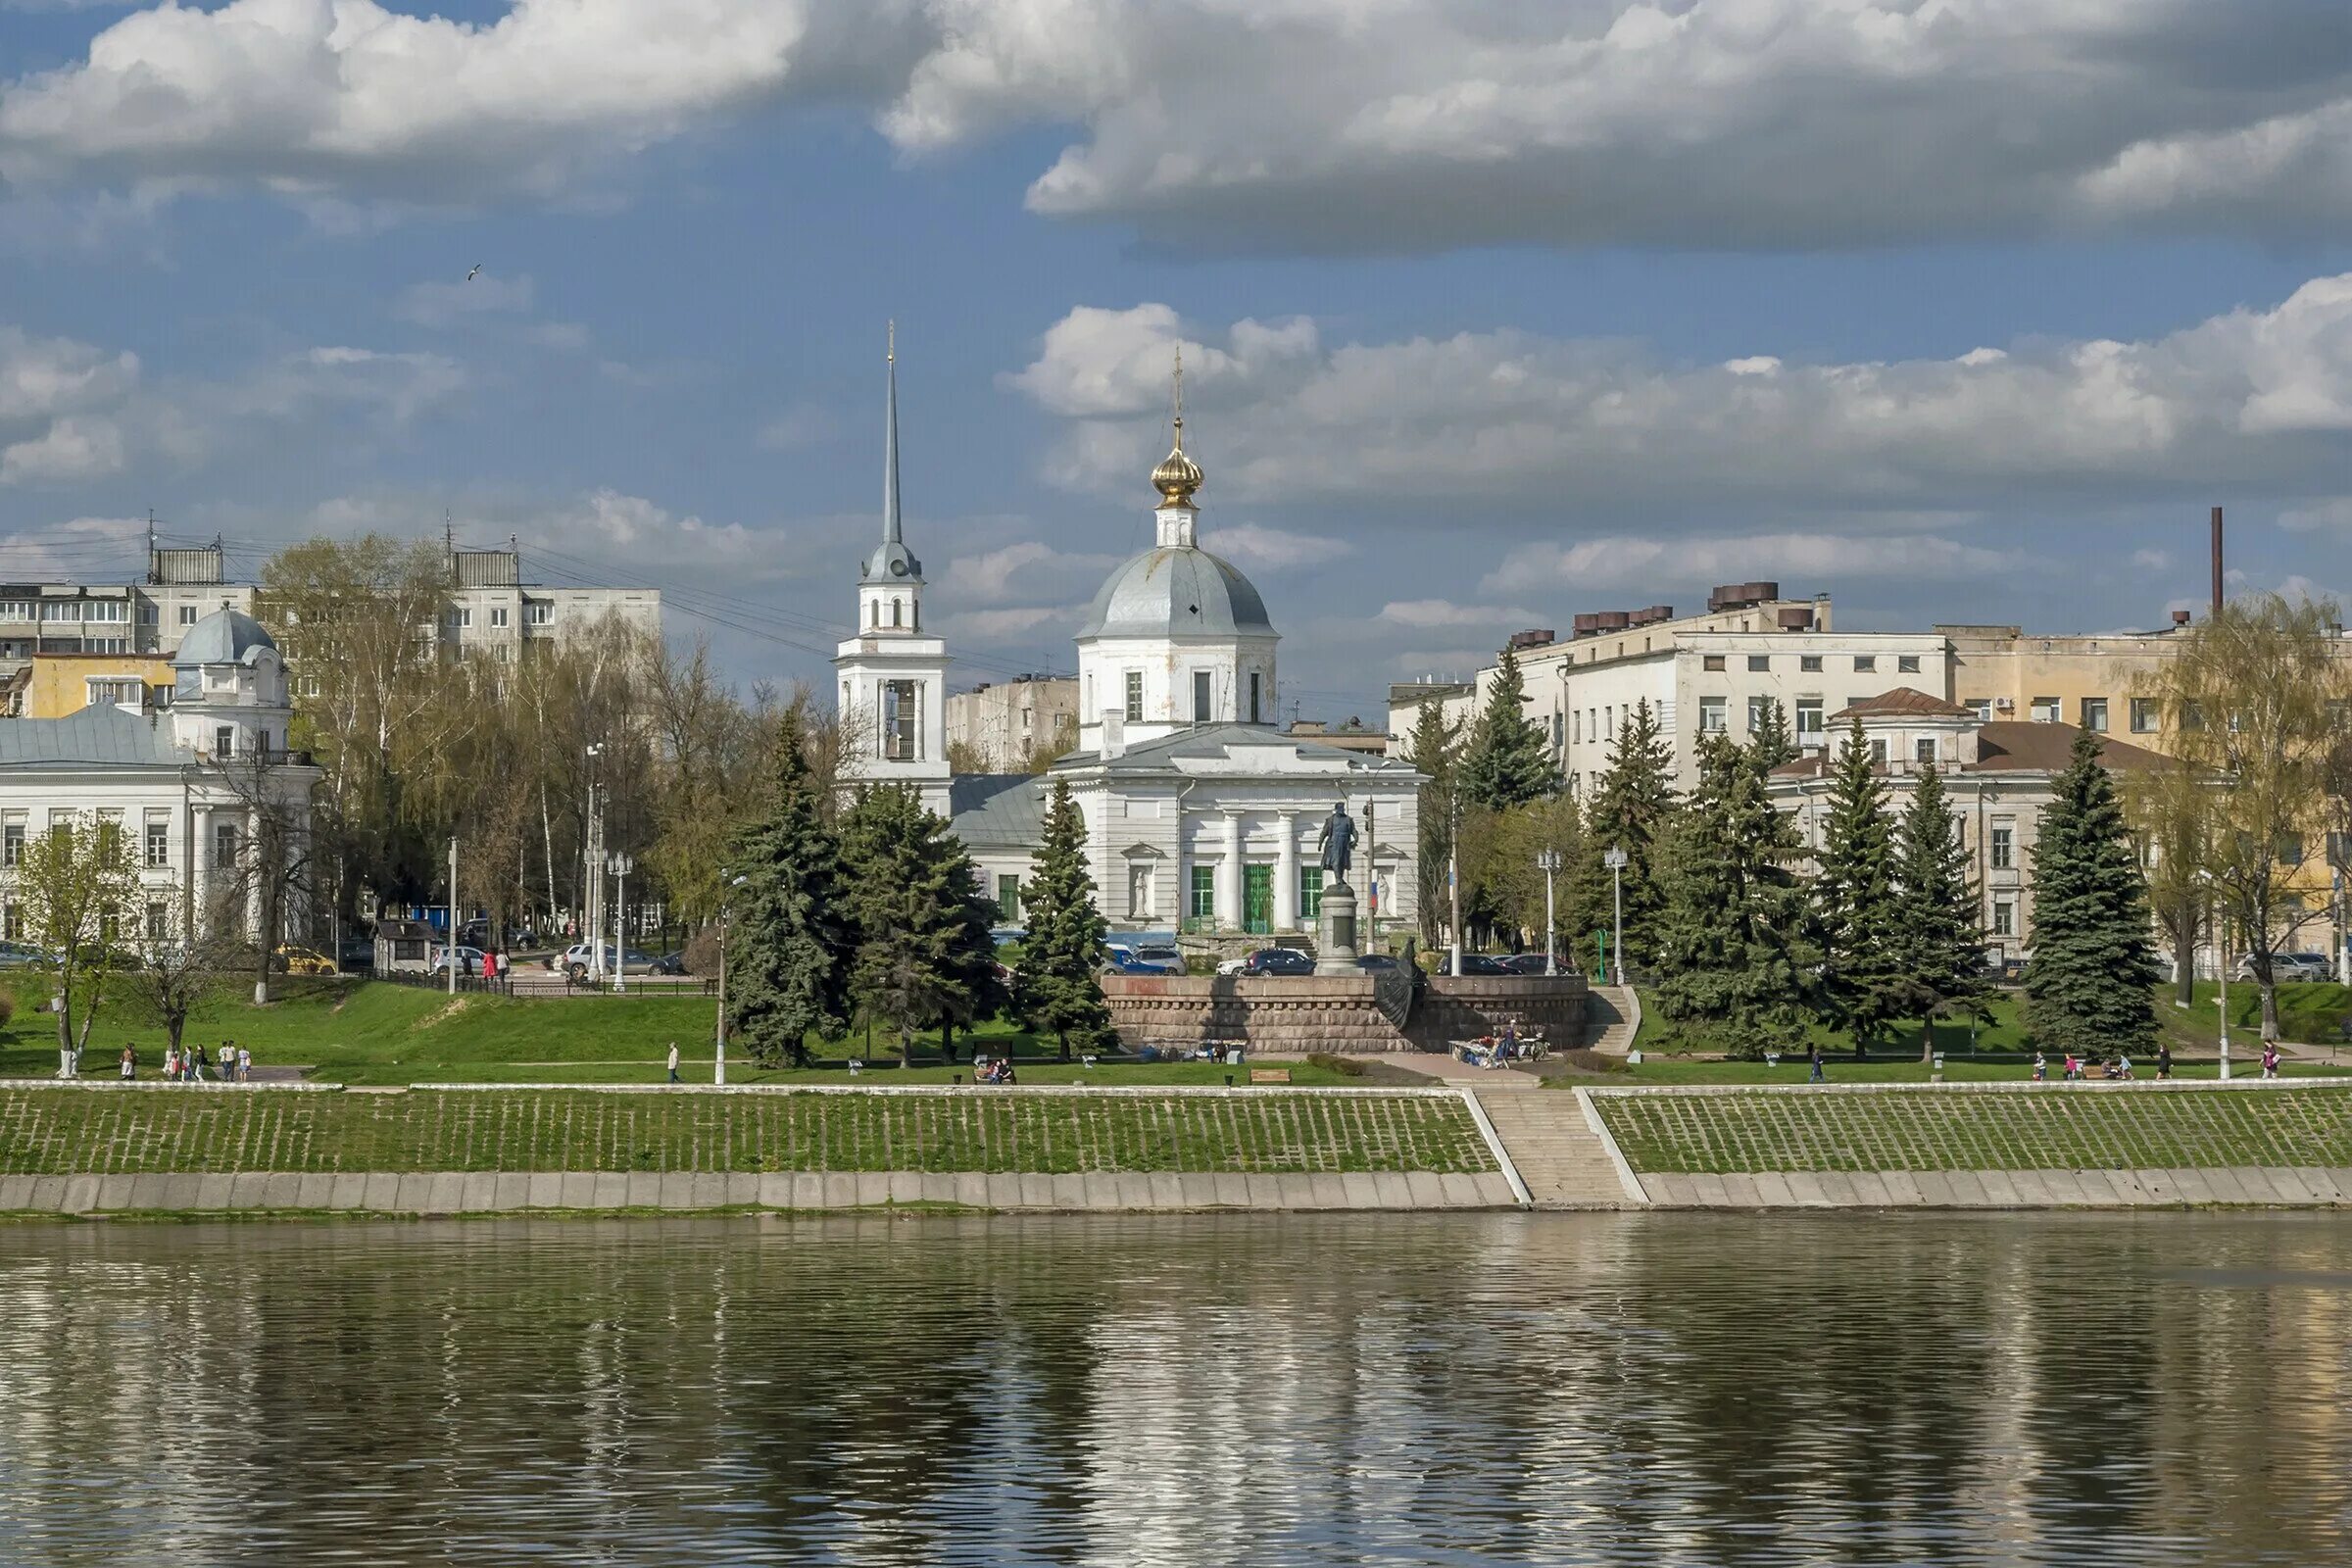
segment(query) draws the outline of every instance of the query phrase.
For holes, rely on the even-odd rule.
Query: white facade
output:
[[[1673,754],[1677,788],[1687,790],[1697,782],[1697,741],[1712,730],[1743,742],[1753,733],[1766,701],[1778,701],[1800,751],[1818,751],[1835,740],[1826,732],[1829,714],[1899,684],[1949,699],[1953,674],[1952,645],[1940,632],[1886,633],[1767,629],[1784,610],[1811,608],[1814,627],[1828,621],[1827,601],[1771,603],[1584,636],[1519,653],[1528,716],[1544,728],[1562,775],[1573,792],[1587,788],[1608,765],[1618,728],[1639,704],[1647,702]],[[1391,715],[1392,747],[1409,744],[1419,700],[1437,700],[1464,734],[1493,688],[1493,667],[1456,687],[1396,689]]]
[[[193,627],[175,663],[174,701],[169,710],[141,713],[135,707],[96,705],[64,718],[16,720],[0,727],[0,926],[11,940],[23,939],[23,911],[14,874],[24,845],[51,826],[86,814],[118,826],[138,866],[138,889],[122,916],[156,935],[184,932],[214,918],[252,921],[259,906],[249,896],[252,850],[266,809],[285,834],[289,858],[298,858],[310,830],[310,798],[320,772],[306,757],[285,750],[291,714],[283,666],[273,642],[249,616],[219,610]],[[286,929],[270,934],[273,942],[304,931],[307,913],[297,899],[286,900]]]
[[[1282,733],[1275,722],[1276,633],[1254,584],[1201,546],[1193,496],[1203,475],[1183,450],[1181,417],[1174,448],[1152,476],[1159,495],[1154,545],[1111,572],[1077,635],[1080,746],[1040,777],[1010,773],[956,775],[930,768],[931,752],[859,778],[894,777],[945,788],[950,818],[1008,923],[1020,921],[1019,891],[1032,874],[1051,790],[1065,780],[1086,824],[1087,855],[1101,911],[1115,930],[1311,935],[1324,883],[1318,838],[1334,805],[1345,803],[1358,831],[1349,879],[1370,935],[1415,920],[1418,788],[1424,779],[1405,763]],[[924,684],[947,669],[945,645],[918,630],[920,572],[898,530],[895,398],[887,441],[884,543],[860,572],[860,633],[841,645],[840,710],[855,722],[886,678]],[[888,623],[893,604],[905,624]]]

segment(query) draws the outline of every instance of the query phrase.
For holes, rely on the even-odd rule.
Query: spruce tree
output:
[[[1769,698],[1763,701],[1756,727],[1748,742],[1760,769],[1768,775],[1775,768],[1795,760],[1801,755],[1790,730],[1785,706],[1777,699]]]
[[[761,1066],[808,1063],[807,1037],[811,1030],[834,1036],[846,1027],[846,961],[854,942],[841,879],[840,843],[826,821],[825,803],[809,768],[800,708],[788,706],[779,722],[774,755],[775,787],[768,810],[738,837],[729,866],[744,883],[734,899],[728,938],[728,1015],[732,1034]]]
[[[1095,887],[1084,856],[1085,822],[1065,780],[1056,780],[1048,809],[1042,843],[1032,878],[1023,889],[1028,927],[1013,991],[1013,1008],[1033,1027],[1054,1032],[1062,1059],[1068,1059],[1073,1042],[1092,1046],[1109,1038],[1111,1026],[1100,980],[1106,926],[1095,903]]]
[[[1419,706],[1405,760],[1428,780],[1419,788],[1417,806],[1417,911],[1421,937],[1425,945],[1435,946],[1447,911],[1447,868],[1454,846],[1454,803],[1456,748],[1460,725],[1447,720],[1441,703],[1426,700]]]
[[[1986,990],[1977,894],[1969,870],[1969,860],[1938,771],[1926,764],[1901,821],[1896,846],[1901,969],[1907,994],[1907,1009],[1922,1017],[1922,1059],[1932,1057],[1934,1020],[1940,1011],[1980,1009]]]
[[[1810,1019],[1808,973],[1818,955],[1808,938],[1805,895],[1788,865],[1803,852],[1788,819],[1770,804],[1752,755],[1719,736],[1701,741],[1699,785],[1660,846],[1659,877],[1663,899],[1655,920],[1655,1004],[1680,1036],[1746,1058],[1801,1044]]]
[[[2055,782],[2055,799],[2042,814],[2032,858],[2034,951],[2025,970],[2025,1022],[2037,1046],[2083,1054],[2147,1050],[2156,1033],[2152,988],[2162,976],[2154,959],[2145,883],[2111,776],[2098,760],[2098,739],[2089,730],[2079,730],[2069,767]]]
[[[924,808],[911,786],[883,785],[864,790],[844,822],[843,849],[858,940],[849,974],[852,995],[870,1020],[895,1032],[902,1064],[912,1065],[913,1035],[919,1030],[970,1015],[973,1005],[970,943],[979,882],[971,861],[943,819]]]
[[[1906,1013],[1911,997],[1905,981],[1891,822],[1886,812],[1887,796],[1858,719],[1854,721],[1836,759],[1812,895],[1824,963],[1821,992],[1826,1012],[1853,1038],[1857,1053],[1882,1038],[1889,1024]]]
[[[1582,895],[1580,905],[1562,919],[1569,928],[1585,934],[1611,928],[1614,915],[1612,878],[1603,858],[1611,848],[1624,849],[1629,860],[1618,876],[1622,889],[1625,956],[1645,966],[1652,959],[1652,927],[1660,900],[1655,850],[1676,809],[1672,750],[1661,735],[1655,713],[1644,699],[1628,711],[1618,728],[1608,764],[1593,784],[1586,812],[1582,871],[1574,880]]]
[[[1503,649],[1488,697],[1474,723],[1459,764],[1459,787],[1465,808],[1499,811],[1553,794],[1559,777],[1542,729],[1525,715],[1525,683],[1513,650]]]

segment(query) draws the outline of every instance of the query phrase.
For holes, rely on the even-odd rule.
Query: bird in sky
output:
[[[466,280],[470,281],[474,279],[482,270],[482,263],[473,265],[467,273]]]

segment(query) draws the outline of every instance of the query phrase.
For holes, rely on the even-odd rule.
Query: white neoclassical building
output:
[[[0,928],[13,941],[24,933],[14,870],[30,836],[85,813],[120,828],[139,866],[136,906],[122,912],[153,935],[178,934],[220,915],[250,922],[258,903],[247,897],[259,812],[269,810],[287,838],[289,858],[298,858],[310,831],[311,797],[320,770],[287,747],[291,710],[284,666],[273,639],[253,617],[224,605],[189,627],[172,661],[174,678],[168,705],[147,712],[136,699],[117,706],[100,700],[66,717],[0,722]],[[284,906],[289,931],[298,931],[305,912],[291,897]]]
[[[1281,734],[1276,723],[1279,636],[1257,588],[1233,564],[1202,547],[1196,497],[1204,474],[1184,447],[1180,404],[1172,450],[1151,475],[1157,493],[1154,544],[1110,572],[1077,633],[1080,745],[1044,774],[952,774],[945,758],[944,692],[950,661],[944,641],[921,629],[921,568],[905,544],[900,517],[894,363],[888,395],[883,543],[860,564],[858,633],[836,653],[842,717],[858,740],[858,778],[911,783],[945,815],[975,858],[1007,921],[1019,920],[1019,888],[1031,872],[1052,782],[1067,779],[1087,823],[1090,861],[1102,911],[1114,929],[1275,934],[1312,932],[1321,897],[1318,834],[1333,806],[1344,803],[1359,826],[1353,883],[1362,916],[1384,930],[1414,919],[1417,774],[1408,764]]]

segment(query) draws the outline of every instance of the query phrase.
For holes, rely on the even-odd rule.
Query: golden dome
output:
[[[1205,481],[1202,470],[1185,452],[1182,445],[1182,419],[1180,416],[1175,421],[1175,441],[1171,451],[1152,471],[1152,483],[1160,492],[1162,506],[1191,506],[1193,493]]]

